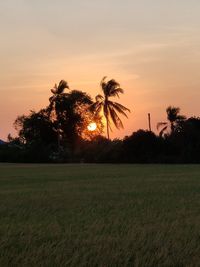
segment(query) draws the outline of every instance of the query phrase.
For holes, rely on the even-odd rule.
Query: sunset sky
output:
[[[181,106],[181,112],[187,116],[200,115],[200,1],[195,0],[80,0],[0,0],[0,27],[1,31],[0,56],[0,139],[6,139],[8,133],[15,134],[12,124],[17,115],[28,114],[29,110],[38,110],[48,104],[48,99],[51,95],[50,89],[63,78],[68,81],[70,88],[86,91],[93,97],[100,92],[99,83],[103,76],[116,79],[121,85],[125,92],[119,101],[132,110],[128,120],[124,120],[124,130],[114,130],[111,137],[123,137],[140,128],[147,129],[147,113],[151,112],[153,130],[156,130],[156,122],[165,120],[165,110],[168,105]]]

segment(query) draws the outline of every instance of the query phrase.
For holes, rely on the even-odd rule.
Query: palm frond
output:
[[[100,84],[102,87],[102,84],[106,84],[105,79],[106,81],[107,76],[104,76],[101,81]]]
[[[180,112],[180,108],[179,107],[169,106],[168,108],[167,106],[166,112],[169,113],[178,114]]]
[[[113,97],[111,96],[117,96],[119,99],[119,95],[120,93],[123,94],[124,92],[124,90],[123,89],[119,87],[120,88],[116,88],[112,90],[111,91],[109,96]]]
[[[162,137],[165,131],[166,131],[168,126],[166,126],[159,132],[159,136]]]
[[[108,101],[109,106],[110,106],[116,110],[118,110],[116,111],[123,115],[127,118],[128,118],[127,113],[126,115],[125,111],[129,111],[130,113],[130,110],[122,105],[118,103],[110,101]]]
[[[111,118],[114,124],[117,129],[123,128],[123,124],[121,120],[115,110],[110,106],[108,106],[109,111],[110,115]]]
[[[106,80],[107,76],[104,76],[100,83],[100,85],[102,89],[102,90],[104,93],[105,96],[106,94],[106,86],[107,84],[105,80]]]
[[[131,112],[130,109],[127,108],[121,104],[116,102],[112,102],[113,104],[119,108],[124,111]]]
[[[96,114],[99,114],[101,112],[103,105],[102,101],[101,104],[100,102],[96,108]]]
[[[122,88],[120,88],[120,85],[116,80],[112,79],[107,82],[106,83],[106,78],[108,77],[104,76],[100,83],[100,84],[105,96],[109,97],[114,96],[118,96],[119,98],[119,94],[124,92]]]
[[[102,102],[96,102],[94,103],[89,106],[89,110],[96,113],[97,114],[99,114],[102,108],[103,104]]]
[[[116,96],[119,92],[117,93],[116,89],[117,91],[117,88],[121,85],[113,79],[111,80],[109,80],[106,85],[105,88],[105,95],[110,96]],[[116,90],[116,93],[113,92],[115,92]]]
[[[167,119],[171,122],[177,121],[176,120],[178,115],[180,111],[180,108],[178,107],[169,106],[166,110],[167,115]]]
[[[55,94],[57,93],[57,84],[55,84],[53,88],[51,90],[52,93]]]
[[[57,88],[57,94],[59,94],[63,93],[63,92],[65,88],[69,89],[68,83],[64,80],[61,80],[59,83],[58,87]]]
[[[160,128],[160,127],[168,125],[167,124],[167,122],[158,122],[157,125],[157,130],[161,129]]]
[[[103,100],[104,98],[102,95],[98,94],[95,98],[96,102],[99,102]]]
[[[120,87],[120,85],[116,80],[112,79],[107,82],[107,86],[111,89],[115,89],[119,87]]]

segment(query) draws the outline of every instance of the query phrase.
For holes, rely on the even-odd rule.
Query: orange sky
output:
[[[147,113],[150,112],[152,116],[152,126],[155,131],[157,122],[165,120],[165,110],[168,105],[180,106],[182,113],[188,116],[194,115],[199,116],[200,82],[199,76],[200,64],[200,2],[196,0],[187,1],[133,0],[77,0],[59,1],[47,0],[40,1],[22,0],[2,0],[0,4],[0,24],[1,29],[0,56],[1,60],[0,71],[0,139],[6,139],[8,133],[15,134],[12,124],[17,115],[28,113],[30,109],[37,110],[47,105],[50,94],[50,90],[54,84],[62,79],[66,79],[72,89],[79,89],[87,92],[93,97],[100,92],[99,83],[103,76],[114,78],[121,83],[121,87],[126,91],[120,100],[121,102],[132,110],[128,120],[124,120],[124,130],[114,130],[112,137],[122,137],[139,128],[147,128]]]

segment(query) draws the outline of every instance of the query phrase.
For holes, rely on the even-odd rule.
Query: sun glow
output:
[[[95,122],[91,122],[87,127],[88,130],[91,131],[95,131],[97,127],[96,123]]]

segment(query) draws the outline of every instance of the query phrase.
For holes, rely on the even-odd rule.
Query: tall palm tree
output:
[[[106,82],[106,77],[104,77],[100,83],[102,91],[103,91],[103,95],[100,95],[100,94],[96,96],[96,101],[92,106],[91,108],[96,111],[97,114],[101,112],[102,110],[106,120],[107,136],[109,140],[110,138],[109,131],[112,130],[111,127],[111,121],[112,121],[117,129],[123,128],[123,124],[118,114],[118,113],[123,115],[127,117],[126,111],[130,112],[130,110],[124,106],[116,102],[110,101],[109,97],[119,97],[119,93],[120,94],[124,92],[122,88],[120,88],[120,84],[113,79]]]
[[[186,119],[187,118],[183,115],[180,115],[180,109],[181,108],[177,107],[170,106],[166,109],[167,117],[168,122],[159,122],[157,125],[157,127],[158,131],[161,127],[161,129],[159,133],[160,136],[164,136],[163,135],[167,130],[169,127],[172,134],[175,131],[177,124]]]
[[[49,108],[49,112],[52,113],[52,111],[55,111],[56,116],[59,117],[59,113],[60,103],[62,100],[63,96],[67,95],[64,91],[65,89],[69,89],[68,83],[64,80],[61,80],[59,83],[59,85],[55,84],[54,88],[50,90],[53,94],[53,96],[49,98],[50,103]]]
[[[68,83],[64,80],[59,81],[59,85],[55,84],[55,85],[51,91],[53,94],[54,95],[49,98],[49,101],[50,103],[47,110],[50,118],[52,118],[52,113],[54,113],[53,115],[53,119],[55,122],[57,135],[58,141],[58,150],[60,150],[60,136],[61,132],[60,121],[62,118],[62,108],[63,98],[69,94],[64,93],[65,88],[66,89],[69,89]]]

